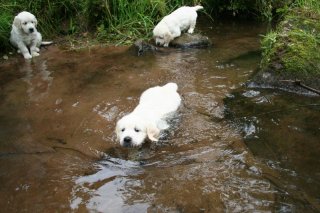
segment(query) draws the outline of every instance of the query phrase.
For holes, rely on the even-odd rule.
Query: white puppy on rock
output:
[[[41,44],[46,45],[53,43],[51,42],[42,42],[42,37],[40,33],[38,32],[36,28],[37,24],[37,20],[35,16],[28,12],[24,11],[15,16],[12,26],[11,34],[10,39],[11,44],[17,48],[18,48],[18,52],[19,52],[23,55],[25,59],[31,59],[32,57],[39,56],[40,46]]]
[[[156,26],[153,31],[153,36],[157,45],[168,47],[170,42],[171,41],[175,38],[180,36],[183,31],[187,30],[188,33],[192,34],[196,25],[197,14],[197,10],[203,9],[203,7],[201,6],[187,7],[189,6],[183,6],[174,11],[170,14],[164,17]]]
[[[140,146],[147,138],[152,141],[158,141],[161,129],[162,130],[166,129],[170,126],[166,123],[166,119],[172,115],[178,108],[180,104],[181,100],[180,96],[177,92],[178,86],[174,83],[169,83],[165,85],[153,87],[148,89],[142,93],[138,106],[130,113],[119,120],[116,125],[116,131],[117,137],[121,145],[125,147],[133,147]]]

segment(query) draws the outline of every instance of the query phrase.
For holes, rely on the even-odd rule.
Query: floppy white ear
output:
[[[174,38],[170,32],[166,32],[164,35],[164,39],[166,43],[168,43],[174,39]]]
[[[35,26],[36,28],[38,23],[38,22],[36,18],[34,18]]]
[[[115,131],[117,138],[118,141],[120,138],[119,134],[120,130],[118,124],[117,122]]]
[[[150,140],[154,142],[157,142],[159,138],[160,132],[160,130],[156,127],[153,125],[148,125],[147,128],[147,135]]]
[[[13,25],[17,27],[19,30],[21,27],[21,19],[17,16],[15,16],[13,23]]]

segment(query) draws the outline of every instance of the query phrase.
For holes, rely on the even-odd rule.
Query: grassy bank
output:
[[[56,36],[62,36],[69,35],[76,36],[87,35],[88,32],[100,41],[116,44],[124,44],[129,43],[138,38],[143,38],[150,37],[154,25],[165,15],[180,6],[202,4],[205,8],[207,14],[217,17],[222,15],[239,16],[245,16],[251,19],[271,20],[277,8],[284,7],[290,0],[281,1],[279,0],[258,0],[254,1],[242,0],[230,0],[226,1],[216,0],[174,0],[170,1],[162,0],[138,0],[134,1],[122,0],[86,0],[82,1],[66,0],[40,0],[27,2],[22,0],[2,0],[0,3],[0,52],[10,49],[9,38],[12,20],[17,13],[24,10],[31,12],[38,18],[39,23],[38,27],[44,38],[52,39]]]
[[[262,40],[263,58],[261,64],[261,70],[273,70],[281,74],[285,73],[293,78],[302,78],[305,76],[314,75],[320,75],[320,27],[320,2],[317,0],[301,0],[295,2],[285,15],[280,23],[278,24],[276,29],[268,33]]]
[[[44,38],[51,38],[57,36],[67,36],[65,35],[79,36],[88,32],[94,34],[94,37],[102,41],[106,41],[123,44],[136,38],[149,36],[155,21],[178,6],[185,4],[192,5],[197,3],[197,1],[189,1],[177,0],[173,1],[153,0],[138,0],[134,1],[120,0],[86,0],[82,1],[66,0],[41,0],[26,2],[22,0],[5,0],[0,3],[0,10],[5,12],[0,14],[0,46],[1,50],[5,50],[11,47],[8,42],[12,21],[17,13],[24,10],[31,12],[37,17],[39,23],[38,30],[42,33]]]

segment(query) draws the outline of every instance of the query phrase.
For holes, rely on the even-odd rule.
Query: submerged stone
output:
[[[134,43],[130,48],[130,49],[133,53],[134,54],[138,56],[140,56],[147,52],[153,52],[158,50],[159,49],[155,46],[146,41],[145,41],[142,39],[138,39],[138,40],[134,42]]]
[[[172,47],[179,48],[205,48],[211,46],[212,44],[208,37],[200,34],[194,34],[184,33],[179,37],[170,42],[170,46]]]

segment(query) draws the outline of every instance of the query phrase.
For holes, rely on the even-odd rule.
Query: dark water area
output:
[[[149,53],[140,57],[135,56],[128,51],[128,47],[98,47],[79,50],[68,50],[60,46],[52,46],[42,50],[41,55],[28,62],[18,56],[0,64],[0,198],[1,212],[316,212],[320,210],[319,167],[319,100],[315,97],[308,97],[268,90],[247,89],[243,86],[260,62],[260,35],[266,32],[266,25],[238,21],[224,23],[199,23],[198,30],[212,39],[213,47],[206,49],[173,49],[165,53]],[[150,87],[176,81],[184,103],[171,123],[172,127],[157,143],[146,142],[140,149],[128,149],[120,147],[114,132],[116,121],[135,108],[142,92]]]
[[[273,90],[253,90],[247,89],[238,91],[224,101],[227,104],[226,117],[230,119],[238,130],[241,132],[246,144],[255,157],[272,169],[278,171],[282,178],[274,181],[281,193],[279,199],[283,202],[290,200],[291,206],[306,211],[303,207],[309,205],[314,207],[314,211],[319,210],[320,172],[320,159],[318,158],[320,151],[320,128],[319,124],[320,118],[320,102],[319,97],[309,97]]]

